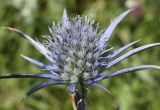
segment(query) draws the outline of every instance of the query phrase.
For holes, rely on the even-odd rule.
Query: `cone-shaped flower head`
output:
[[[134,71],[148,69],[160,69],[160,66],[148,65],[143,65],[124,69],[113,72],[106,74],[102,74],[102,72],[123,60],[124,59],[138,52],[148,48],[160,45],[160,43],[148,44],[134,49],[129,51],[122,55],[117,58],[114,57],[120,54],[122,51],[138,42],[138,41],[133,42],[126,45],[112,52],[111,53],[112,48],[108,46],[108,41],[113,31],[119,23],[131,10],[129,10],[119,15],[109,26],[105,31],[100,31],[99,26],[94,20],[90,20],[87,16],[82,17],[78,15],[74,18],[71,19],[67,17],[66,11],[64,10],[63,16],[61,21],[56,24],[54,22],[53,25],[49,27],[50,35],[44,35],[45,40],[41,43],[32,39],[32,38],[17,29],[6,27],[6,29],[13,31],[19,34],[25,38],[45,56],[48,61],[48,65],[42,63],[26,56],[22,55],[25,59],[35,64],[40,67],[49,71],[48,74],[39,73],[41,74],[18,74],[6,75],[0,76],[0,78],[47,78],[52,80],[42,83],[32,88],[26,95],[28,96],[34,92],[46,86],[60,84],[67,85],[71,94],[74,94],[77,89],[82,82],[84,86],[90,86],[88,85],[96,86],[100,88],[109,91],[98,82],[104,79],[124,73]]]

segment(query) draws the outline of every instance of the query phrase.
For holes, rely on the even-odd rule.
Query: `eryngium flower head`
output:
[[[119,15],[109,26],[105,31],[99,31],[99,26],[94,20],[90,20],[87,16],[82,17],[78,15],[72,19],[68,18],[65,9],[63,15],[63,16],[61,21],[56,24],[54,23],[50,28],[49,26],[50,35],[45,35],[44,37],[45,39],[43,43],[41,43],[37,40],[33,40],[31,37],[16,29],[8,27],[4,28],[15,32],[22,36],[26,39],[36,48],[44,55],[48,62],[48,64],[44,64],[38,61],[23,55],[22,57],[43,69],[50,71],[48,74],[41,73],[37,74],[13,74],[0,76],[0,78],[47,78],[51,80],[40,84],[34,87],[29,91],[27,92],[26,96],[30,95],[34,92],[38,90],[47,86],[60,84],[65,85],[69,88],[69,93],[74,94],[78,88],[81,83],[84,87],[90,86],[95,86],[107,91],[109,90],[100,84],[99,81],[108,78],[124,73],[141,70],[150,69],[160,69],[160,66],[150,65],[142,65],[138,66],[115,71],[116,72],[107,73],[103,72],[128,57],[141,51],[148,48],[160,45],[159,43],[148,44],[131,50],[118,57],[116,56],[129,47],[130,47],[140,40],[135,41],[124,46],[112,52],[111,53],[112,48],[108,46],[108,41],[113,31],[119,23],[131,10],[129,10]]]

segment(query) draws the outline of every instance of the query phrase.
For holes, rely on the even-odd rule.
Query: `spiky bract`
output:
[[[94,20],[90,20],[87,16],[82,17],[78,15],[72,19],[68,18],[65,9],[63,15],[63,16],[61,21],[56,24],[54,22],[53,25],[49,27],[50,35],[44,35],[45,40],[41,44],[38,40],[34,41],[31,37],[16,29],[8,27],[4,27],[5,29],[16,32],[22,36],[26,39],[46,57],[48,64],[43,64],[43,63],[23,55],[22,57],[43,69],[50,71],[48,74],[44,73],[34,74],[16,74],[4,75],[0,76],[0,79],[5,78],[45,78],[50,79],[50,81],[42,83],[34,87],[29,91],[27,92],[26,96],[30,95],[34,92],[38,90],[47,86],[60,84],[68,87],[71,94],[75,94],[76,90],[79,90],[80,87],[84,86],[84,88],[88,86],[95,86],[100,88],[109,92],[108,89],[103,86],[98,81],[121,74],[134,71],[149,69],[160,69],[160,66],[150,65],[142,65],[134,67],[127,68],[106,74],[101,73],[128,57],[137,53],[145,49],[160,45],[159,43],[148,44],[131,50],[122,55],[117,58],[114,58],[120,53],[129,47],[130,47],[139,41],[139,40],[128,44],[112,52],[111,53],[112,48],[108,46],[108,41],[113,31],[119,23],[131,10],[129,10],[119,15],[109,26],[105,31],[100,31],[99,26]]]

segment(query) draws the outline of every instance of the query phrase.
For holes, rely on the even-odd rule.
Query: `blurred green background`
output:
[[[110,40],[110,44],[116,49],[130,42],[140,39],[142,40],[134,46],[135,47],[149,43],[160,42],[160,1],[158,0],[109,0],[0,0],[0,27],[7,26],[18,28],[34,38],[42,39],[42,35],[49,34],[48,27],[54,21],[60,20],[64,8],[66,8],[70,17],[73,17],[77,14],[86,15],[100,23],[102,29],[106,28],[113,19],[129,8],[136,7],[136,10],[130,14],[122,21],[113,34]],[[89,106],[89,110],[116,110],[116,108],[120,108],[120,110],[160,110],[160,75],[158,70],[153,70],[151,71],[142,71],[123,75],[103,81],[102,83],[112,91],[111,95],[103,91],[93,87],[89,88],[90,92],[88,94]],[[21,99],[27,91],[33,86],[44,80],[40,79],[10,79],[8,80],[0,80],[0,110],[72,110],[70,98],[66,89],[62,87],[53,86],[45,88],[37,92],[23,102],[21,102]],[[0,29],[0,74],[19,73],[37,73],[41,71],[41,69],[22,58],[19,54],[23,54],[41,61],[45,62],[44,57],[32,46],[25,40],[14,33]],[[144,51],[125,60],[113,67],[110,71],[114,71],[122,68],[134,66],[142,64],[151,64],[160,65],[160,47],[154,47],[154,48]]]

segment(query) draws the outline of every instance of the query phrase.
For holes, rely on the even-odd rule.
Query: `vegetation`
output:
[[[126,1],[121,0],[117,1],[93,0],[50,0],[46,1],[34,0],[14,0],[10,1],[0,1],[0,27],[7,26],[14,27],[20,29],[29,35],[33,36],[35,38],[42,39],[42,35],[49,33],[47,26],[52,25],[52,21],[58,21],[61,17],[63,9],[66,8],[70,16],[75,16],[75,14],[86,15],[100,23],[101,29],[103,29],[120,13],[127,9],[126,5]],[[89,89],[89,109],[94,110],[110,110],[115,109],[118,107],[122,110],[158,110],[160,107],[160,78],[159,71],[153,70],[151,71],[142,71],[119,76],[102,81],[103,85],[107,86],[111,90],[112,94],[111,95],[94,87]],[[66,89],[62,87],[48,87],[39,91],[23,102],[21,102],[21,99],[30,86],[38,84],[42,80],[26,79],[13,79],[11,80],[0,80],[0,109],[11,110],[50,110],[54,109],[59,110],[71,110],[72,108],[70,98]],[[159,38],[160,30],[159,31],[160,15],[158,14],[160,1],[157,0],[153,1],[141,1],[138,11],[137,9],[138,14],[134,13],[131,14],[122,21],[113,34],[110,43],[116,49],[130,42],[140,39],[142,40],[133,46],[137,47],[149,43],[160,42]],[[19,73],[36,73],[40,71],[40,68],[23,59],[20,55],[21,53],[28,56],[45,62],[45,58],[33,47],[27,42],[13,33],[9,33],[3,30],[0,30],[0,74]],[[136,66],[142,64],[149,64],[160,65],[159,61],[160,51],[159,47],[154,47],[156,48],[149,49],[121,62],[121,65],[118,65],[110,69],[115,70],[127,67]]]

